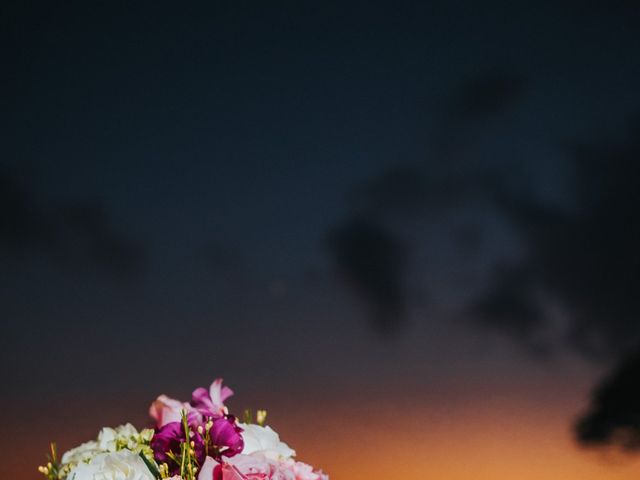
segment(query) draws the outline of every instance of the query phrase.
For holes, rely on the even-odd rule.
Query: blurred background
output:
[[[635,1],[438,2],[280,2],[4,2],[0,8],[2,63],[0,194],[1,477],[33,480],[52,439],[64,450],[94,437],[101,426],[125,423],[146,427],[148,404],[160,393],[187,400],[192,390],[222,376],[235,391],[231,409],[268,408],[269,422],[306,462],[323,467],[334,479],[614,480],[638,478],[640,439],[640,306],[638,299],[640,223],[640,5]]]

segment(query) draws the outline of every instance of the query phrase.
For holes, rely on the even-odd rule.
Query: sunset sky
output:
[[[270,421],[304,461],[322,466],[333,479],[616,480],[639,478],[640,464],[633,454],[614,448],[587,448],[575,435],[576,420],[590,410],[592,390],[639,344],[640,306],[636,303],[640,199],[635,185],[640,171],[640,7],[621,0],[597,8],[576,0],[550,2],[240,2],[182,5],[172,2],[5,2],[0,9],[3,61],[2,154],[0,158],[0,353],[2,478],[33,480],[51,439],[65,449],[94,437],[100,427],[131,421],[145,427],[148,403],[162,392],[188,400],[192,390],[222,376],[235,391],[231,408],[268,407]],[[595,427],[582,437],[604,444],[616,436]]]

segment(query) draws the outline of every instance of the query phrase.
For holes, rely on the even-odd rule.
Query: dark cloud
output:
[[[549,355],[549,348],[541,331],[541,324],[540,320],[546,313],[535,295],[535,289],[531,283],[531,277],[528,271],[522,269],[506,267],[498,271],[496,283],[491,292],[471,307],[471,311],[478,322],[490,329],[505,333],[516,339],[531,352],[537,355]]]
[[[575,428],[576,437],[579,443],[584,446],[618,446],[628,450],[640,451],[640,389],[638,385],[640,377],[640,351],[633,355],[625,358],[611,374],[594,390],[588,411],[577,421]]]
[[[395,331],[402,325],[406,309],[405,272],[408,255],[405,246],[396,232],[383,221],[386,214],[412,217],[426,205],[427,183],[423,172],[413,165],[392,167],[355,188],[350,196],[354,213],[348,218],[329,232],[327,245],[340,275],[357,295],[367,304],[372,324],[379,332]]]
[[[0,169],[0,251],[17,258],[25,258],[37,253],[66,268],[77,270],[91,270],[96,268],[103,272],[120,277],[125,277],[142,272],[145,264],[146,252],[142,245],[117,231],[113,226],[103,205],[97,202],[53,202],[48,199],[41,199],[26,187],[18,175],[8,169]]]
[[[495,181],[495,175],[486,168],[477,172],[456,168],[451,161],[455,142],[445,142],[439,147],[438,162],[410,163],[392,165],[377,175],[354,187],[350,193],[351,207],[350,218],[330,233],[331,252],[340,270],[370,306],[373,312],[374,325],[390,328],[394,322],[401,322],[406,309],[405,272],[409,257],[401,233],[391,226],[403,222],[413,225],[423,223],[428,215],[463,206],[485,193]],[[446,138],[463,137],[469,124],[497,114],[503,111],[522,95],[524,82],[521,77],[499,72],[489,72],[469,80],[450,98],[447,107]],[[461,246],[468,249],[478,237],[473,234],[464,238]]]
[[[424,172],[418,167],[411,165],[397,165],[389,168],[366,183],[355,188],[351,194],[351,198],[358,208],[371,212],[389,211],[398,212],[414,212],[422,208],[427,204],[428,182]]]
[[[518,267],[528,274],[526,295],[535,289],[542,290],[562,304],[569,316],[569,325],[566,337],[568,344],[592,358],[612,358],[637,346],[640,339],[640,305],[637,300],[637,276],[640,269],[640,254],[637,240],[640,236],[640,196],[636,180],[640,172],[640,130],[635,128],[625,142],[614,142],[578,148],[573,152],[576,171],[575,186],[576,208],[564,210],[541,205],[533,199],[512,193],[499,192],[496,197],[524,240],[528,253],[525,261]],[[515,319],[522,313],[519,308],[522,291],[514,291],[510,298],[503,298],[499,314],[504,316],[506,305],[516,306],[509,316]],[[538,310],[528,317],[527,324],[547,322],[547,317]],[[488,296],[495,296],[510,278],[501,276]],[[490,313],[485,309],[485,314],[498,315],[497,309]],[[519,320],[515,320],[506,327],[510,328]]]
[[[20,250],[33,247],[35,245],[49,242],[51,234],[50,229],[41,213],[35,205],[31,197],[19,183],[17,176],[8,170],[0,168],[0,245],[13,250]]]
[[[84,263],[86,258],[93,260],[94,264],[104,271],[120,276],[128,276],[139,273],[144,267],[146,259],[146,254],[142,245],[115,230],[103,205],[89,202],[85,203],[69,204],[58,208],[54,214],[56,226],[54,252],[61,256],[62,260],[69,259],[78,263]]]
[[[389,230],[363,217],[355,217],[346,221],[331,232],[328,239],[329,247],[340,272],[353,288],[369,305],[374,326],[385,332],[396,328],[403,318],[405,309],[404,272],[406,260],[403,245]]]
[[[439,109],[440,120],[436,126],[432,143],[438,161],[451,170],[454,164],[465,161],[465,157],[477,155],[478,142],[488,130],[487,126],[494,126],[510,112],[527,93],[527,79],[517,71],[504,68],[493,68],[477,73],[467,74],[448,94],[443,96]]]
[[[494,71],[473,77],[464,82],[462,86],[456,94],[451,106],[451,113],[457,118],[470,120],[484,118],[500,113],[520,99],[524,92],[525,83],[524,77],[505,71]]]
[[[424,218],[421,214],[428,210],[434,212],[444,209],[465,205],[469,200],[483,193],[494,182],[486,171],[471,175],[467,172],[462,173],[446,169],[407,164],[399,164],[390,167],[354,189],[350,196],[356,210],[364,212],[372,216],[383,216],[388,214],[392,216],[415,221]]]
[[[637,240],[640,236],[640,194],[636,184],[640,173],[640,129],[636,124],[625,137],[612,141],[591,142],[569,150],[567,164],[572,173],[557,203],[545,202],[536,190],[540,182],[529,178],[514,166],[488,166],[483,170],[468,164],[397,165],[355,188],[352,197],[354,218],[335,230],[342,233],[342,240],[332,247],[332,253],[340,267],[364,298],[373,305],[386,305],[389,298],[406,299],[404,271],[410,259],[406,251],[401,255],[390,253],[380,259],[381,266],[373,267],[378,273],[386,269],[394,273],[386,282],[369,280],[360,257],[348,258],[365,250],[353,245],[375,245],[378,238],[386,238],[389,245],[404,245],[401,230],[390,226],[404,221],[409,226],[423,224],[432,213],[446,217],[456,208],[484,202],[484,209],[507,223],[522,246],[522,260],[510,265],[494,264],[493,281],[482,295],[470,302],[470,310],[480,326],[506,333],[535,353],[549,353],[555,344],[562,344],[593,359],[610,359],[636,348],[640,342],[640,305],[637,301],[636,275],[640,268],[640,254]],[[471,117],[484,118],[506,108],[521,94],[523,81],[509,75],[487,75],[469,83],[458,98],[456,109]],[[472,104],[475,97],[493,99],[485,104]],[[557,307],[562,315],[553,315],[551,311]],[[563,325],[558,329],[553,323],[559,319]],[[393,259],[402,263],[391,269]],[[554,338],[541,332],[553,332]],[[361,226],[363,217],[368,229]],[[521,178],[515,187],[513,179]]]

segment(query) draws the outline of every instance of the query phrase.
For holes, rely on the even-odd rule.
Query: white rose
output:
[[[116,447],[117,433],[115,429],[108,427],[106,427],[101,429],[98,436],[98,443],[99,447],[102,452],[116,452]]]
[[[89,441],[64,453],[61,460],[61,464],[67,464],[71,463],[75,464],[89,461],[95,455],[101,451],[99,447],[98,442],[94,441]]]
[[[239,425],[243,430],[242,435],[244,442],[243,454],[248,455],[257,452],[261,453],[266,457],[275,460],[288,459],[295,456],[295,451],[290,448],[286,443],[280,441],[279,435],[268,426],[264,427],[256,424],[244,424],[240,423]]]
[[[118,436],[122,438],[135,437],[139,435],[139,433],[135,427],[132,424],[128,423],[127,424],[121,425],[117,427],[115,429]]]
[[[96,441],[90,441],[68,451],[62,456],[61,463],[69,469],[80,463],[88,463],[97,455],[101,453],[115,452],[125,448],[135,452],[147,449],[150,441],[153,434],[153,430],[144,430],[140,433],[130,423],[113,428],[106,427],[101,430]]]
[[[68,474],[68,480],[154,480],[154,477],[140,456],[128,450],[122,450],[117,452],[104,453],[96,455],[90,463],[81,463]]]
[[[139,434],[135,428],[130,423],[113,428],[106,427],[101,430],[98,436],[98,444],[101,451],[106,452],[115,452],[118,448],[118,442],[119,442],[127,446],[127,448],[134,449],[138,445],[136,440]]]

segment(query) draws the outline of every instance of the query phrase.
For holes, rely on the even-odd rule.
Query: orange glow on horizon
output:
[[[579,395],[574,398],[551,404],[541,404],[533,399],[524,401],[513,397],[488,396],[447,403],[442,399],[414,398],[406,404],[395,405],[383,399],[367,402],[338,399],[334,402],[313,405],[307,400],[273,402],[269,420],[284,440],[297,450],[299,459],[324,469],[332,480],[368,480],[375,479],[430,480],[637,480],[640,469],[640,460],[626,458],[606,459],[604,455],[579,449],[571,439],[570,420],[580,407]],[[56,424],[43,425],[41,432],[24,432],[3,438],[1,447],[4,455],[2,478],[17,480],[42,479],[36,469],[47,446],[45,437],[57,430],[60,448],[67,448],[90,438],[87,433],[93,430],[98,419],[86,419],[76,426],[57,418]],[[118,412],[96,409],[101,412],[100,424],[114,425],[127,421]],[[144,426],[143,417],[129,418],[140,427]],[[138,408],[137,401],[131,401],[133,407]]]
[[[345,425],[339,412],[325,417],[322,412],[310,419],[304,412],[289,417],[280,429],[297,449],[301,460],[323,467],[333,480],[368,480],[372,479],[439,480],[636,480],[640,471],[640,461],[620,456],[615,460],[602,454],[578,448],[574,443],[570,429],[570,420],[576,411],[568,405],[523,405],[489,402],[474,407],[430,408],[401,413],[390,408],[381,409],[380,415],[355,416]],[[308,428],[299,428],[304,423]]]

